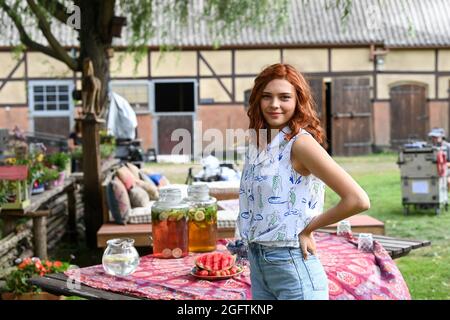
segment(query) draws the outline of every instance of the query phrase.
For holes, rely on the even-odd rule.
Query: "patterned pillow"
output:
[[[117,170],[117,175],[121,181],[122,181],[125,186],[127,190],[129,190],[135,186],[135,178],[133,174],[131,172],[126,166],[122,166],[121,168]]]
[[[128,168],[135,178],[137,180],[141,179],[140,178],[140,170],[137,166],[133,164],[128,162],[129,163],[126,163],[127,168]]]
[[[107,199],[108,205],[112,215],[116,223],[121,224],[125,224],[128,222],[129,216],[131,210],[131,206],[130,201],[127,190],[122,182],[119,178],[115,177],[108,186]]]
[[[151,223],[152,222],[151,213],[151,206],[154,202],[155,201],[151,201],[149,206],[147,207],[141,207],[132,209],[131,213],[130,214],[130,219],[128,223],[133,224]]]
[[[129,195],[132,208],[142,207],[146,207],[149,206],[149,196],[147,192],[142,188],[138,186],[135,186],[129,191]]]
[[[146,191],[149,196],[150,200],[158,200],[159,198],[159,193],[157,187],[152,183],[140,180],[137,180],[136,183],[137,186],[140,187]]]

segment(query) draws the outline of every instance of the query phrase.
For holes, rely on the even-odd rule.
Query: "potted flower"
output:
[[[31,194],[35,194],[40,193],[44,191],[44,186],[41,180],[39,179],[43,176],[45,147],[41,144],[38,145],[32,144],[28,153],[16,155],[17,159],[15,159],[16,164],[21,165],[28,165],[28,183],[30,187]]]
[[[43,276],[46,274],[51,273],[64,272],[69,268],[70,264],[66,262],[44,260],[42,261],[38,258],[35,257],[31,258],[27,258],[23,260],[19,259],[16,260],[17,268],[6,277],[6,290],[9,291],[2,294],[2,300],[26,300],[59,299],[59,297],[50,294],[46,292],[42,292],[41,288],[31,284],[27,280],[36,276]]]
[[[40,179],[40,182],[44,183],[46,189],[48,190],[52,189],[56,186],[55,182],[59,177],[59,172],[55,169],[44,167],[43,169],[43,173]]]
[[[47,156],[46,161],[49,167],[54,168],[58,170],[59,174],[57,185],[61,185],[63,183],[65,176],[65,172],[68,166],[70,159],[70,155],[64,152],[57,152]]]

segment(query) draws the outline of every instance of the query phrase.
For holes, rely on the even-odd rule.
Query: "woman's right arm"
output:
[[[304,233],[310,233],[315,230],[332,224],[369,209],[370,207],[370,201],[367,194],[344,169],[339,166],[317,142],[314,138],[308,135],[301,135],[294,144],[293,149],[294,156],[307,170],[320,179],[334,191],[339,195],[341,199],[338,204],[313,219],[304,230]]]

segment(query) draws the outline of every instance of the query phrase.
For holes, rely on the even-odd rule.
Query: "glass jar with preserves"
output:
[[[217,200],[209,195],[209,189],[208,184],[200,184],[190,185],[188,188],[188,198],[185,200],[190,203],[188,226],[189,226],[189,251],[196,252],[202,252],[213,251],[216,249],[217,233]]]
[[[175,187],[167,187],[160,190],[160,197],[158,201],[154,203],[151,209],[152,221],[153,255],[157,258],[180,258],[188,255],[188,229],[187,216],[189,208],[189,204],[183,200],[181,190]]]

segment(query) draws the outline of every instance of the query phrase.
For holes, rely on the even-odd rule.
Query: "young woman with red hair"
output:
[[[247,246],[251,272],[252,293],[253,299],[328,299],[328,283],[326,274],[316,254],[316,248],[313,234],[314,230],[332,224],[370,208],[370,202],[366,193],[328,154],[324,148],[326,140],[318,118],[315,112],[310,89],[304,77],[293,66],[286,64],[274,64],[263,70],[255,80],[249,101],[248,115],[250,119],[249,129],[255,138],[250,144],[242,175],[240,190],[240,211],[237,223],[239,235]],[[341,197],[339,204],[322,213],[324,199],[325,183]]]

